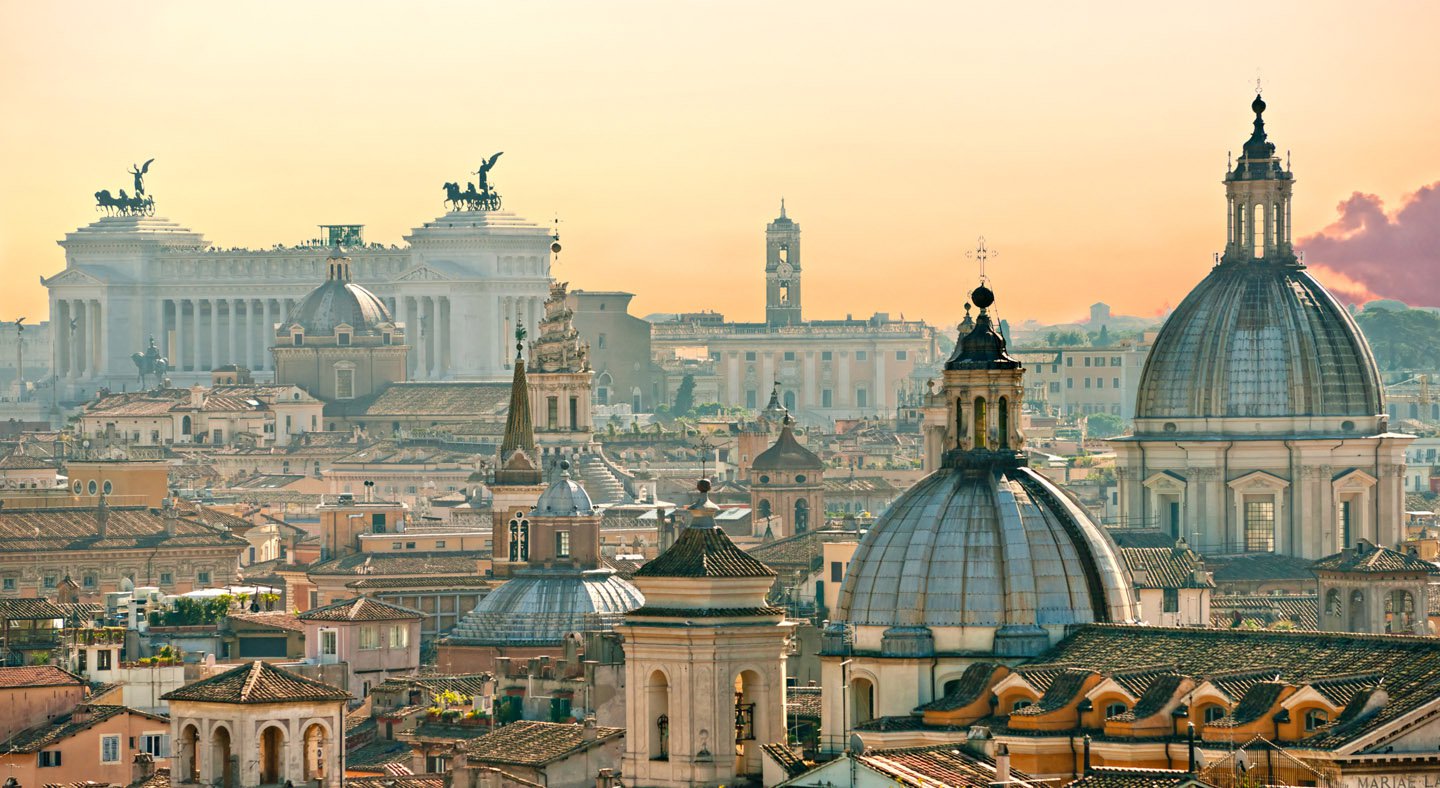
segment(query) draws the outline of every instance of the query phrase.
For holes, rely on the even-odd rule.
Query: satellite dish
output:
[[[863,740],[858,734],[852,733],[849,739],[849,748],[853,756],[865,753],[865,745]]]

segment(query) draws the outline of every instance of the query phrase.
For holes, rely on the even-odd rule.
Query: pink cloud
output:
[[[1305,264],[1336,273],[1334,288],[1343,297],[1396,299],[1415,306],[1440,306],[1440,181],[1409,194],[1398,211],[1388,215],[1379,196],[1357,192],[1337,206],[1339,216],[1331,225],[1297,242],[1296,246],[1305,252]]]

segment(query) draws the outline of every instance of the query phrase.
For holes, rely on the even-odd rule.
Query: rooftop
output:
[[[471,762],[510,764],[536,767],[543,766],[585,749],[624,735],[624,728],[598,727],[594,740],[585,741],[583,724],[567,724],[520,720],[499,728],[466,744],[465,752]]]
[[[244,704],[303,702],[348,701],[351,697],[348,692],[324,683],[299,676],[261,661],[254,661],[180,688],[162,696],[162,700]]]

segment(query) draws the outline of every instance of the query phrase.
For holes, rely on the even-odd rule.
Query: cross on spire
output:
[[[998,256],[1000,252],[987,248],[985,236],[980,236],[977,241],[977,245],[975,249],[966,253],[967,259],[973,259],[979,262],[979,269],[980,279],[982,283],[986,280],[985,268],[987,260],[991,257]]]

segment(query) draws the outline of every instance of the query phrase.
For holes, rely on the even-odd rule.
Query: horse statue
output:
[[[112,196],[109,190],[102,190],[95,193],[97,204],[97,209],[104,210],[108,216],[153,215],[154,211],[154,202],[153,197],[129,197],[124,189],[120,189],[118,197]]]
[[[149,347],[143,352],[131,353],[131,360],[137,366],[141,388],[145,387],[147,377],[161,378],[172,369],[168,362],[168,358],[161,355],[152,336],[149,340]]]

